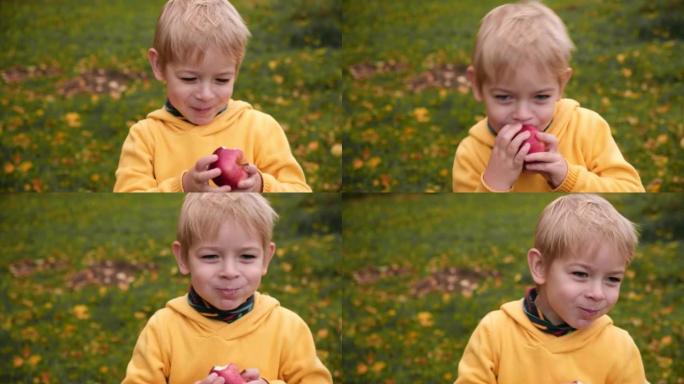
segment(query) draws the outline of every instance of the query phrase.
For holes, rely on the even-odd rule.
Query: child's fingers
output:
[[[256,368],[246,368],[241,374],[241,375],[246,381],[250,381],[257,380],[260,378],[260,373],[258,369]]]
[[[258,172],[258,168],[253,164],[250,163],[245,165],[244,164],[243,168],[247,174],[251,176],[252,175],[256,174]]]
[[[515,124],[510,124],[506,125],[498,132],[497,136],[497,140],[501,140],[506,143],[510,142],[519,132],[522,128],[522,124],[517,123]]]
[[[218,156],[213,154],[211,155],[206,156],[199,158],[195,166],[196,171],[204,171],[208,168],[210,164],[218,160]]]
[[[548,133],[542,132],[538,132],[537,135],[538,140],[546,144],[546,151],[549,152],[554,152],[557,150],[558,142],[557,138],[553,135]]]

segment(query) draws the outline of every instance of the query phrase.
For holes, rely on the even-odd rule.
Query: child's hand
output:
[[[497,134],[490,158],[486,169],[483,176],[486,183],[491,187],[497,190],[504,191],[509,190],[518,178],[522,171],[524,162],[530,146],[523,142],[531,136],[530,132],[523,132],[519,134],[523,124],[517,123],[505,125]]]
[[[253,164],[248,164],[243,166],[243,168],[247,174],[247,177],[238,183],[238,188],[234,191],[255,192],[262,192],[263,184],[262,178],[260,173],[258,172],[258,168]]]
[[[225,380],[221,377],[219,377],[216,373],[212,373],[209,375],[204,379],[200,381],[197,381],[193,384],[224,384]]]
[[[568,167],[567,163],[561,154],[557,151],[558,141],[554,135],[542,132],[538,132],[536,137],[546,145],[547,151],[525,155],[525,170],[532,172],[536,172],[541,174],[553,188],[557,188],[566,178],[568,171]]]
[[[241,374],[242,378],[246,380],[248,384],[267,384],[266,380],[261,379],[259,370],[256,368],[249,368],[244,370]]]
[[[209,185],[208,181],[218,176],[221,172],[217,167],[208,171],[208,167],[214,162],[218,160],[218,156],[213,154],[207,156],[201,157],[197,162],[193,168],[184,173],[182,178],[183,190],[186,192],[227,192],[231,190],[230,186],[214,187]]]

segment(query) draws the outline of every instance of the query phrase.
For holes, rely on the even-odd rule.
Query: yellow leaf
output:
[[[24,161],[19,165],[19,169],[23,172],[25,173],[29,171],[33,166],[31,162],[29,161]]]
[[[35,366],[42,360],[42,357],[38,355],[31,355],[28,361],[30,365]]]
[[[73,307],[73,311],[74,315],[77,319],[84,320],[89,318],[90,316],[88,307],[84,305],[80,304]]]
[[[282,84],[284,80],[283,76],[277,74],[272,76],[272,80],[277,84]]]
[[[80,116],[78,113],[74,112],[68,112],[64,117],[69,127],[76,128],[81,126]]]
[[[413,112],[416,121],[421,122],[425,122],[430,121],[429,111],[426,108],[422,107],[418,107],[420,108],[415,108]]]
[[[363,374],[367,373],[368,369],[368,367],[363,363],[359,363],[356,368],[357,375],[358,374]]]
[[[332,155],[336,157],[340,157],[342,154],[342,144],[338,143],[337,143],[332,146],[331,151],[330,151]]]
[[[434,323],[432,315],[430,312],[422,311],[417,314],[417,319],[420,325],[424,327],[431,327]]]
[[[627,78],[631,77],[632,73],[632,70],[628,68],[622,68],[622,75]]]
[[[668,335],[666,336],[665,336],[660,340],[661,348],[663,347],[670,346],[668,345],[672,344],[672,336]]]
[[[13,172],[15,170],[15,166],[11,163],[5,163],[4,168],[5,173],[9,174]],[[684,144],[684,139],[683,142]]]
[[[276,69],[278,65],[278,62],[275,60],[270,60],[268,64],[269,68],[272,70]]]
[[[659,135],[658,135],[656,140],[658,144],[663,144],[667,143],[668,139],[668,135],[666,134],[661,134]]]
[[[329,331],[327,329],[323,328],[317,332],[317,336],[319,339],[323,339],[327,337],[329,335]]]
[[[380,362],[375,362],[372,367],[372,370],[377,373],[381,372],[386,366],[386,363],[382,362],[378,361]]]
[[[19,356],[14,356],[13,361],[13,366],[16,368],[20,367],[24,364],[24,360]]]
[[[353,162],[353,167],[355,170],[359,169],[363,167],[363,162],[362,160],[357,158]]]
[[[618,54],[616,58],[618,62],[622,64],[624,62],[626,55],[621,53],[619,54]]]
[[[286,272],[290,272],[292,269],[292,265],[290,263],[284,262],[281,265],[281,269]]]
[[[319,145],[318,141],[312,141],[308,143],[308,147],[309,151],[314,151],[318,149]]]
[[[381,163],[381,159],[379,157],[375,156],[376,157],[373,157],[369,160],[368,165],[371,168],[375,168]]]

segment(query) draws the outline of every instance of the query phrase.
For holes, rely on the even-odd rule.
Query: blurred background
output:
[[[41,0],[31,1],[5,0],[0,3],[0,52],[0,173],[0,191],[112,191],[121,147],[131,125],[162,106],[165,100],[164,86],[153,77],[146,58],[147,49],[151,46],[156,22],[165,0],[96,0],[84,2],[79,0]],[[341,75],[339,60],[341,43],[341,0],[335,0],[235,0],[231,1],[245,20],[252,34],[233,97],[250,103],[256,108],[273,116],[284,128],[292,150],[314,191],[335,191],[341,188],[342,112],[340,103]]]
[[[526,251],[532,247],[535,227],[539,215],[545,206],[559,195],[547,194],[485,195],[460,195],[394,194],[345,196],[343,203],[343,272],[344,282],[342,339],[344,383],[453,383],[457,376],[458,363],[471,334],[483,316],[506,302],[522,298],[527,287],[533,286],[526,262]],[[648,378],[651,383],[684,383],[684,300],[682,296],[684,285],[684,199],[681,194],[603,195],[626,217],[639,225],[641,237],[634,261],[630,265],[621,289],[620,299],[610,314],[616,325],[628,331],[640,349]]]
[[[418,4],[412,0],[378,1],[346,0],[343,4],[343,101],[345,115],[343,173],[345,191],[381,191],[420,192],[451,191],[451,173],[455,151],[460,140],[467,136],[467,130],[484,117],[485,108],[472,97],[465,76],[480,21],[488,11],[506,2],[497,0],[463,1],[425,0]],[[576,48],[571,61],[574,73],[564,95],[599,113],[610,125],[615,139],[623,155],[639,172],[644,185],[649,192],[684,190],[684,57],[684,3],[680,0],[546,0],[545,4],[555,11],[565,23]]]
[[[151,315],[173,298],[185,294],[189,286],[188,277],[179,273],[171,249],[183,196],[179,194],[127,195],[101,194],[0,194],[0,383],[117,383],[122,380],[139,333]],[[341,325],[341,198],[337,193],[321,193],[268,196],[280,218],[273,233],[277,251],[259,290],[277,298],[283,306],[297,312],[311,328],[319,356],[339,383],[342,376],[340,339]]]

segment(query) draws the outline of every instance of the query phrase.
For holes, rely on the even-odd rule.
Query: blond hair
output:
[[[560,80],[562,75],[568,67],[572,51],[574,46],[561,19],[550,9],[541,3],[528,1],[514,4],[507,4],[494,8],[482,19],[475,45],[472,61],[476,81],[480,90],[485,82],[495,82],[512,74],[523,65],[536,65],[539,70],[547,71]]]
[[[536,230],[534,245],[542,255],[545,265],[550,265],[557,258],[564,257],[580,252],[582,247],[590,247],[599,243],[611,245],[622,256],[627,264],[631,263],[638,240],[636,225],[622,215],[606,200],[600,196],[589,194],[572,194],[558,198],[545,207],[539,219]]]
[[[177,239],[180,243],[184,259],[187,258],[187,252],[196,243],[215,239],[222,224],[228,221],[232,221],[247,228],[258,236],[264,249],[271,243],[273,226],[278,216],[265,198],[257,193],[235,193],[231,194],[211,193],[188,193],[182,206],[177,227]]]
[[[159,56],[159,65],[162,70],[168,63],[189,60],[200,62],[203,58],[206,51],[211,47],[217,47],[224,53],[236,61],[237,68],[242,61],[250,33],[245,23],[235,8],[226,0],[169,0],[164,7],[158,19],[153,45]]]

